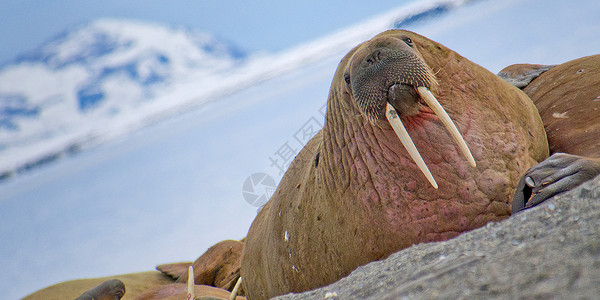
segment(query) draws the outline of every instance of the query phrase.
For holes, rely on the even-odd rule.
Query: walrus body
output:
[[[541,74],[522,90],[531,98],[538,109],[546,131],[551,153],[564,153],[595,158],[600,158],[600,145],[598,135],[593,133],[600,133],[600,55],[594,55],[573,60],[557,66]]]
[[[249,299],[263,299],[290,292],[300,292],[328,284],[348,274],[357,267],[417,243],[448,239],[460,233],[509,216],[511,199],[520,176],[529,168],[548,156],[548,145],[542,123],[533,103],[525,94],[493,74],[437,43],[408,31],[387,31],[351,50],[340,62],[331,86],[324,128],[301,151],[289,168],[273,196],[257,216],[249,230],[242,259],[241,273],[246,294]],[[378,117],[382,108],[374,103],[368,112],[363,102],[357,100],[361,93],[386,95],[390,93],[386,102],[392,102],[414,143],[439,183],[439,190],[432,187],[403,148],[390,124]],[[470,167],[437,117],[418,103],[396,103],[403,99],[414,99],[416,85],[429,87],[455,123],[472,152],[477,168]],[[420,58],[435,77],[435,81],[390,82],[399,88],[390,88],[389,76],[376,70],[390,70],[386,64],[387,52],[402,53],[393,63],[402,65],[405,52]],[[370,76],[363,80],[372,84],[373,78],[386,82],[387,86],[366,88],[353,80],[367,73],[362,65],[373,65]]]

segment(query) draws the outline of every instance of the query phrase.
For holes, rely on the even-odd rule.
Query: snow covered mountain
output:
[[[60,151],[51,145],[73,147],[85,137],[91,138],[94,132],[104,128],[107,124],[139,112],[156,98],[169,92],[174,83],[182,82],[191,77],[198,81],[229,70],[245,60],[246,56],[243,52],[231,45],[220,41],[202,32],[132,21],[106,19],[96,21],[64,33],[32,52],[19,57],[0,68],[0,151],[8,154],[2,156],[17,159],[10,161],[2,159],[0,169],[27,168],[26,162],[37,156],[37,160],[49,160]],[[27,155],[7,155],[14,151],[20,152],[35,145]]]

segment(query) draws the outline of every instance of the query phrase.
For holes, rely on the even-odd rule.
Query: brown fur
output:
[[[547,142],[540,118],[534,105],[526,95],[488,71],[439,44],[416,34],[404,31],[389,31],[378,35],[378,39],[403,35],[410,37],[425,62],[435,74],[439,87],[437,97],[462,133],[477,162],[477,168],[470,168],[438,119],[409,120],[408,131],[439,184],[439,191],[432,188],[408,156],[388,123],[382,120],[372,123],[360,112],[355,101],[347,90],[343,75],[351,58],[370,46],[368,41],[358,46],[343,58],[334,77],[328,102],[325,126],[304,148],[290,166],[273,197],[254,220],[248,234],[242,260],[242,273],[244,289],[249,299],[262,299],[290,292],[300,292],[328,284],[347,275],[357,267],[417,243],[448,239],[460,233],[509,216],[511,199],[521,173],[548,156]]]

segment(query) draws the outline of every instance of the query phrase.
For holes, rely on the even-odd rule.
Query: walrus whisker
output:
[[[386,110],[386,116],[389,122],[402,144],[421,171],[429,181],[436,190],[438,186],[435,180],[420,154],[409,135],[401,121],[396,111],[390,103],[387,103]]]
[[[193,266],[190,266],[188,270],[188,284],[187,289],[188,293],[187,294],[187,298],[188,300],[193,299],[191,300],[195,299],[194,290],[194,286],[195,280],[194,275]]]
[[[476,167],[476,163],[465,141],[453,122],[444,109],[440,104],[435,97],[427,87],[418,86],[417,89],[418,92],[422,98],[438,117],[442,122],[450,134],[458,145],[464,156],[472,167]]]

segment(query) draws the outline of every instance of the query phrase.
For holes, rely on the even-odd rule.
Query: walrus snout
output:
[[[395,83],[388,89],[387,98],[387,102],[391,104],[400,116],[410,116],[418,114],[420,112],[419,107],[419,100],[420,98],[416,90],[413,86],[401,83]]]
[[[409,109],[410,105],[415,104],[418,99],[415,89],[419,87],[426,87],[433,90],[437,89],[437,83],[431,70],[413,47],[413,42],[407,37],[403,36],[398,38],[394,37],[385,37],[373,39],[354,54],[350,61],[346,79],[357,105],[369,120],[373,121],[384,118],[389,96],[391,92],[394,107],[405,107],[412,113],[416,111],[415,107]],[[412,92],[408,87],[413,87]]]

